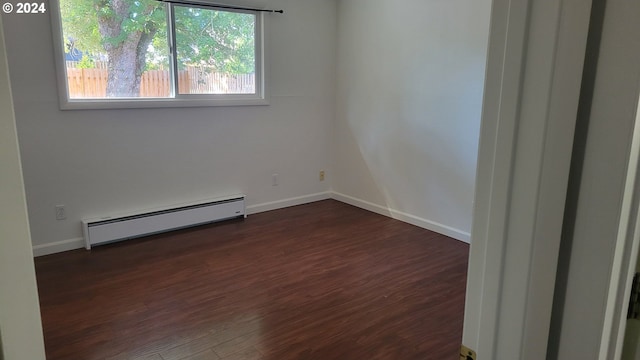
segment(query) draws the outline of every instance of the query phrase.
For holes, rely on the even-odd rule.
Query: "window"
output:
[[[62,108],[107,108],[130,107],[242,105],[266,104],[263,84],[262,67],[261,15],[257,12],[214,8],[189,4],[169,4],[154,0],[59,0],[54,25],[59,31],[57,45]]]

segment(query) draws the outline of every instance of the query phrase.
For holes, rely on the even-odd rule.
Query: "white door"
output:
[[[0,231],[0,359],[10,360],[29,359],[37,360],[45,359],[44,345],[37,292],[34,265],[27,216],[25,195],[18,149],[16,129],[10,90],[2,24],[0,17],[0,163],[3,167],[0,171]]]
[[[634,275],[640,271],[639,251],[640,247],[640,25],[635,16],[628,16],[627,11],[640,12],[640,2],[624,4],[608,11],[609,15],[619,13],[620,15],[604,23],[603,50],[612,47],[619,49],[617,57],[602,64],[599,68],[603,81],[617,89],[615,96],[609,93],[601,99],[594,98],[594,106],[609,107],[606,119],[608,125],[617,118],[616,128],[625,127],[634,130],[620,139],[631,144],[627,149],[620,149],[622,155],[618,166],[625,177],[624,182],[613,183],[612,175],[605,179],[613,184],[608,188],[619,189],[611,201],[617,208],[615,212],[616,216],[609,227],[615,236],[615,241],[602,241],[602,236],[590,239],[599,256],[611,254],[609,262],[603,262],[599,266],[608,271],[601,288],[608,291],[604,304],[589,305],[597,309],[597,305],[605,309],[601,313],[604,318],[602,332],[592,331],[601,336],[600,347],[600,359],[640,360],[640,320],[637,314],[627,319]],[[567,287],[567,293],[580,296],[579,289]],[[603,56],[615,56],[616,50],[604,51]],[[580,243],[575,248],[588,255],[584,250],[584,244]],[[601,194],[591,195],[596,201]],[[603,105],[598,105],[604,100],[609,100]],[[632,313],[637,313],[639,309],[635,308]],[[611,149],[604,153],[613,153]],[[584,256],[577,259],[584,261]],[[592,291],[594,284],[589,284]]]
[[[588,104],[588,122],[579,124],[584,143],[573,155],[582,162],[576,181],[570,184],[576,196],[563,214],[573,134],[573,125],[579,90],[591,0],[520,1],[495,0],[493,9],[474,216],[463,343],[478,351],[478,359],[620,359],[625,327],[626,304],[640,239],[640,178],[637,171],[640,146],[639,124],[635,121],[640,90],[640,2],[636,0],[594,1],[594,15],[601,15],[602,23],[591,30],[601,39],[599,51],[588,54],[598,58],[594,75],[593,92]],[[562,221],[571,225],[571,234],[566,236],[560,261],[562,282],[555,286]],[[638,337],[632,334],[640,325],[632,321],[628,325],[628,356],[635,359]],[[554,312],[553,333],[549,334],[552,307]]]
[[[567,184],[591,7],[591,0],[554,0],[540,1],[494,0],[493,4],[478,165],[463,338],[463,343],[477,352],[478,360],[526,359],[537,360],[545,359]]]
[[[640,149],[640,130],[635,120],[640,90],[640,0],[608,0],[594,16],[593,31],[600,38],[598,51],[590,56],[598,58],[593,70],[592,94],[585,99],[588,115],[581,118],[581,146],[575,149],[574,157],[582,163],[579,170],[574,172],[571,185],[575,193],[575,200],[568,204],[565,220],[566,236],[560,261],[560,282],[556,288],[553,319],[554,329],[549,345],[551,359],[574,359],[578,348],[581,359],[619,360],[630,284],[637,252],[638,224],[638,157]]]

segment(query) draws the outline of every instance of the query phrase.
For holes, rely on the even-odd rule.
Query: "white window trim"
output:
[[[62,25],[59,4],[59,0],[50,0],[50,10],[57,79],[60,110],[110,109],[198,107],[237,106],[260,106],[269,105],[269,100],[267,88],[268,79],[267,72],[267,60],[265,45],[265,33],[267,29],[264,13],[260,12],[256,13],[256,32],[255,36],[256,50],[256,94],[230,94],[218,95],[198,94],[182,95],[169,98],[125,98],[95,99],[70,99],[68,92],[66,66],[64,59],[64,47]]]

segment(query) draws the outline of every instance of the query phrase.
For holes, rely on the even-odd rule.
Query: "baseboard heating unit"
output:
[[[222,198],[211,199],[193,203],[181,204],[159,208],[98,218],[82,220],[84,237],[87,251],[93,246],[118,241],[199,225],[240,217],[246,217],[245,195],[241,194]]]

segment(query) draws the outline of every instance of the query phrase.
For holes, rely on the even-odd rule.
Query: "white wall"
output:
[[[18,150],[17,138],[11,96],[2,27],[2,21],[0,17],[0,163],[2,167],[0,174],[0,243],[0,359],[9,360],[31,359],[36,360],[45,359],[42,331],[31,247],[23,181]]]
[[[471,223],[477,153],[491,0],[343,0],[338,3],[338,90],[337,111],[334,135],[333,189],[340,199],[391,215],[463,240],[468,240]]]
[[[17,125],[20,142],[33,243],[38,254],[81,246],[80,218],[245,192],[249,206],[299,197],[305,198],[274,205],[290,204],[319,198],[310,195],[329,191],[329,179],[320,183],[317,172],[322,169],[330,173],[330,138],[335,105],[336,0],[263,0],[262,5],[286,10],[284,15],[266,15],[271,105],[258,107],[59,111],[49,15],[5,16],[5,30]],[[66,204],[68,217],[65,221],[55,221],[54,205]],[[272,173],[279,173],[279,187],[272,186]],[[252,211],[267,209],[274,206],[257,206]]]

